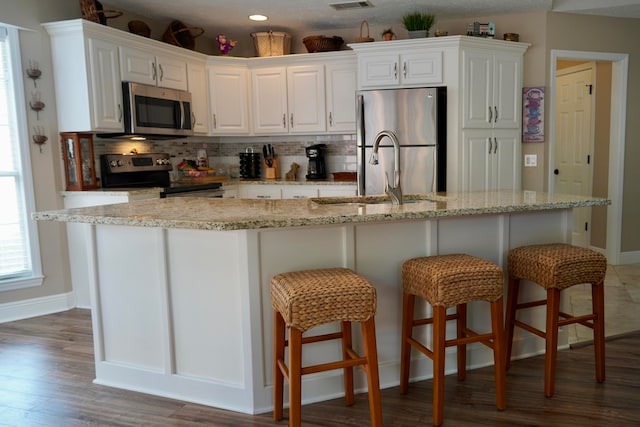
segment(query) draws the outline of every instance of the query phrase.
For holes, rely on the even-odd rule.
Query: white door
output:
[[[325,102],[325,93],[324,70],[323,65],[309,65],[307,66],[296,66],[287,68],[287,86],[289,118],[289,131],[293,133],[308,132],[326,132],[325,111],[326,111]]]
[[[494,145],[492,133],[480,130],[465,130],[463,133],[463,138],[462,191],[481,191],[493,189],[493,180],[492,165]]]
[[[212,134],[249,134],[249,129],[248,100],[247,89],[247,69],[243,67],[222,67],[215,65],[209,68],[209,87],[210,93]]]
[[[252,127],[255,134],[288,134],[286,69],[282,67],[275,68],[255,69],[251,71],[252,85],[252,101],[253,105],[252,114]]]
[[[119,131],[123,130],[122,91],[120,80],[118,53],[117,48],[114,44],[97,39],[89,38],[91,76],[92,98],[93,120],[92,129],[96,130]]]
[[[327,105],[326,119],[328,132],[333,132],[354,133],[356,128],[356,114],[355,95],[357,80],[357,68],[354,62],[349,61],[343,63],[327,64],[325,70],[326,99]]]
[[[209,131],[209,106],[207,80],[206,70],[204,64],[198,63],[189,63],[187,67],[188,89],[192,96],[191,114],[192,126],[195,133],[202,134],[207,134]]]
[[[556,108],[554,184],[555,192],[589,196],[592,192],[593,136],[593,103],[595,99],[595,88],[593,84],[594,64],[591,63],[558,71],[556,79]],[[579,246],[587,246],[589,242],[591,209],[587,208],[574,209],[572,243]]]

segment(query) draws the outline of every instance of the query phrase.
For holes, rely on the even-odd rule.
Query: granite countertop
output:
[[[301,226],[433,218],[534,211],[603,205],[611,204],[607,199],[529,191],[504,190],[492,192],[470,192],[411,195],[405,196],[405,204],[396,207],[384,202],[387,196],[340,197],[309,199],[278,200],[228,199],[186,197],[144,200],[118,204],[54,211],[35,212],[32,216],[37,220],[135,226],[211,230],[232,230],[293,227]]]

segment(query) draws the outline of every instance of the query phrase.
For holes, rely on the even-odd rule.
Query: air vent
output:
[[[373,7],[374,5],[369,1],[352,1],[348,2],[335,3],[328,5],[330,6],[336,10],[342,10],[358,8],[364,8]]]

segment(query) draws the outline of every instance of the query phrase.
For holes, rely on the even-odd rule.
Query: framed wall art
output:
[[[527,87],[523,88],[523,142],[540,142],[544,141],[544,86],[537,86],[535,87]]]

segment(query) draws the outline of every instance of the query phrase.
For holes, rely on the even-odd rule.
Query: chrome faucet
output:
[[[384,130],[377,134],[373,147],[373,151],[370,158],[369,163],[373,165],[378,165],[378,152],[379,144],[384,137],[388,137],[392,141],[394,148],[394,174],[393,185],[389,181],[389,176],[387,171],[385,171],[385,192],[390,198],[393,205],[402,205],[402,194],[400,182],[400,145],[396,135],[392,131]]]

